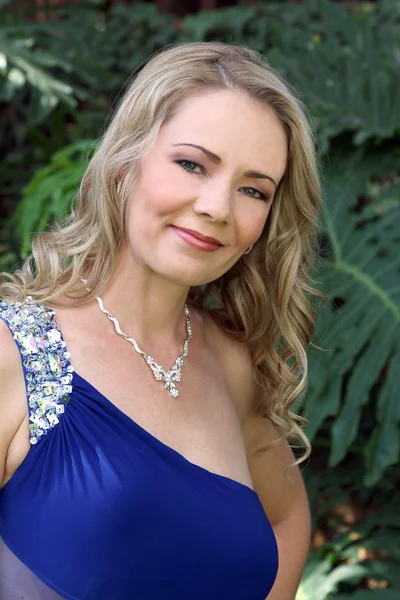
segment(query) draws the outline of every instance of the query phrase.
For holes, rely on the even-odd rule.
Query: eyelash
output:
[[[194,161],[184,160],[186,159],[183,159],[179,160],[174,161],[179,165],[186,171],[193,174],[200,174],[184,166],[184,164],[189,164],[194,165],[201,168],[202,172],[204,172],[204,167],[198,163]],[[254,188],[247,186],[242,189],[246,189],[253,190],[259,194],[260,194],[260,197],[258,198],[254,196],[247,194],[248,196],[257,200],[259,199],[264,201],[265,202],[269,201],[269,197],[260,191],[255,188]]]

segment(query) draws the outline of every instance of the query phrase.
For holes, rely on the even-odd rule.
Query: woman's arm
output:
[[[280,437],[271,421],[255,414],[252,410],[258,395],[266,392],[257,385],[250,352],[245,344],[236,342],[222,333],[217,325],[209,318],[210,344],[220,349],[220,360],[241,422],[248,463],[254,486],[276,535],[279,552],[279,570],[273,587],[267,600],[294,600],[306,561],[310,544],[311,522],[307,495],[299,468],[295,467],[289,470],[287,475],[294,483],[284,477],[284,469],[296,460],[287,442],[281,442],[272,449],[254,457],[254,451]]]
[[[22,461],[29,448],[29,428],[26,422],[26,452],[22,443],[15,449],[11,462],[8,455],[13,440],[19,428],[27,415],[28,408],[22,364],[17,346],[6,324],[0,318],[0,488],[6,483]]]
[[[277,541],[279,553],[279,569],[274,585],[268,596],[268,600],[294,600],[301,578],[310,545],[311,527],[310,510],[306,491],[300,471],[297,466],[291,469],[286,473],[293,483],[284,477],[284,469],[296,460],[287,441],[282,441],[273,448],[258,456],[254,456],[254,451],[279,437],[278,433],[271,421],[260,416],[250,412],[243,424],[243,432],[246,448],[249,467],[254,486],[274,531]]]

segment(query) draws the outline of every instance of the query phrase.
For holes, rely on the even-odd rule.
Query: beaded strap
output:
[[[41,304],[35,302],[28,296],[24,302],[15,302],[9,303],[4,300],[0,300],[0,318],[5,321],[13,335],[21,353],[25,376],[28,402],[30,437],[30,443],[33,445],[52,428],[59,423],[59,418],[65,411],[65,406],[70,400],[73,367],[70,365],[68,353],[55,319],[55,313]]]

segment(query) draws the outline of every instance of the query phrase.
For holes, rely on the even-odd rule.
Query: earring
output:
[[[244,253],[243,251],[243,255],[250,253],[254,245],[253,243]]]

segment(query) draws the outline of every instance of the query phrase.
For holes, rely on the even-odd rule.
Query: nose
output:
[[[199,216],[205,217],[214,222],[217,222],[223,224],[230,224],[232,221],[232,200],[231,191],[228,185],[222,185],[210,184],[202,189],[202,193],[197,198],[193,205],[194,212]]]

